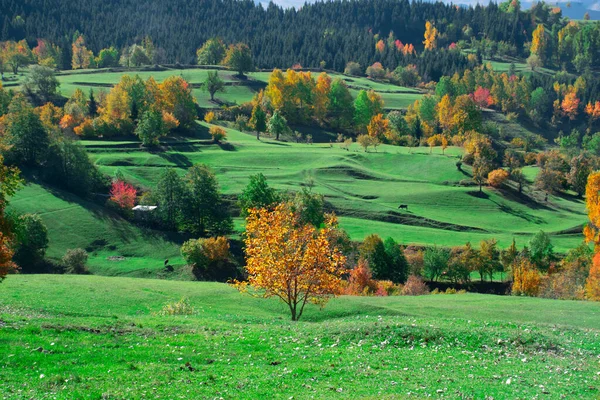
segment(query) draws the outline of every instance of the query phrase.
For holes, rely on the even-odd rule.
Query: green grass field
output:
[[[324,310],[312,306],[299,323],[290,322],[284,305],[276,301],[252,298],[222,284],[85,276],[30,275],[9,277],[0,287],[0,366],[3,398],[69,399],[130,398],[228,398],[245,399],[266,398],[448,398],[597,399],[600,386],[597,355],[600,351],[600,305],[593,303],[469,294],[379,298],[343,297],[331,301]],[[157,316],[163,306],[186,296],[196,313],[185,316]]]
[[[473,185],[469,166],[460,171],[454,166],[462,150],[450,147],[444,155],[439,147],[430,154],[428,148],[411,149],[385,145],[366,153],[355,143],[347,152],[334,143],[338,132],[293,127],[313,136],[315,144],[299,144],[287,137],[288,142],[277,142],[266,137],[258,142],[253,135],[227,128],[228,146],[212,144],[207,133],[208,125],[201,122],[194,136],[169,138],[163,142],[161,150],[150,152],[141,149],[138,140],[83,140],[83,144],[103,172],[112,176],[118,169],[130,181],[143,188],[153,189],[163,167],[172,166],[182,175],[195,163],[207,163],[216,173],[224,194],[235,196],[241,192],[251,174],[261,172],[266,175],[271,185],[282,191],[295,192],[310,179],[315,191],[324,195],[328,204],[339,215],[341,225],[355,241],[375,232],[384,238],[390,236],[404,244],[455,246],[469,241],[476,245],[483,239],[496,238],[502,248],[508,246],[514,238],[520,248],[525,245],[539,229],[550,233],[556,250],[564,253],[582,241],[581,227],[587,220],[583,200],[570,196],[551,196],[547,203],[543,201],[544,195],[527,186],[524,195],[518,195],[515,190],[493,190],[486,187],[482,196]],[[49,256],[57,261],[68,248],[81,247],[90,250],[92,272],[112,275],[154,276],[166,257],[177,264],[182,263],[178,249],[182,239],[144,230],[97,206],[61,192],[36,185],[29,185],[15,196],[11,206],[19,212],[39,212],[49,226],[50,236]],[[379,90],[389,108],[404,108],[421,95],[418,91],[357,77],[334,75],[347,81],[354,93],[361,89]],[[96,71],[76,71],[59,75],[62,92],[68,96],[76,87],[108,89],[121,78],[122,72]],[[230,71],[221,71],[222,79],[237,86],[228,86],[225,94],[218,97],[232,103],[248,101],[269,78],[269,72],[250,73],[249,83],[241,84]],[[132,71],[127,74],[139,74],[144,80],[153,75],[159,82],[174,74],[181,75],[197,87],[205,78],[208,70],[202,69],[154,71]],[[486,118],[501,125],[504,130],[520,136],[534,134],[496,113],[487,113]],[[198,89],[193,89],[200,106],[217,107],[208,101],[208,94]],[[538,168],[528,167],[523,170],[531,182],[535,177]],[[243,230],[243,220],[237,219],[235,224],[238,231]],[[408,211],[398,211],[398,204],[409,204]]]
[[[346,152],[336,144],[316,143],[311,145],[276,141],[266,138],[258,142],[254,135],[227,129],[228,146],[219,146],[206,139],[207,124],[200,122],[197,137],[170,139],[164,143],[163,150],[150,153],[142,149],[137,141],[82,141],[103,173],[113,176],[118,169],[130,181],[141,187],[154,188],[163,167],[171,166],[183,175],[188,167],[197,163],[205,163],[215,171],[223,192],[228,195],[238,195],[246,185],[251,174],[263,172],[272,186],[282,191],[294,192],[310,179],[314,184],[314,191],[324,195],[327,202],[340,217],[340,224],[355,241],[375,232],[384,238],[390,236],[404,244],[456,246],[470,241],[477,246],[482,239],[496,238],[502,248],[508,246],[514,238],[519,247],[526,245],[532,236],[541,229],[550,234],[556,251],[564,253],[582,242],[581,227],[586,221],[585,206],[583,200],[568,196],[550,196],[548,203],[543,201],[544,194],[536,192],[529,186],[521,196],[511,189],[503,190],[484,188],[483,195],[478,194],[478,187],[458,184],[471,182],[469,166],[458,172],[455,165],[460,148],[448,148],[445,155],[436,147],[430,155],[428,147],[412,149],[383,145],[366,153],[355,144]],[[13,198],[10,206],[21,212],[39,212],[49,228],[51,241],[48,255],[57,260],[68,248],[79,247],[90,249],[92,253],[90,264],[94,272],[112,275],[120,274],[143,276],[155,274],[165,258],[181,262],[177,251],[182,238],[173,238],[154,232],[145,232],[102,208],[61,193],[36,185],[28,185]],[[529,167],[524,170],[531,180],[538,169]],[[409,204],[408,212],[398,210],[398,204]],[[237,229],[243,229],[243,220],[236,220]],[[125,257],[126,261],[115,261],[115,257]]]
[[[206,78],[209,69],[192,69],[168,69],[161,71],[126,71],[112,72],[108,70],[79,70],[60,73],[57,77],[60,83],[59,90],[63,96],[68,97],[78,88],[87,93],[90,89],[97,91],[107,91],[125,75],[133,76],[138,75],[145,80],[152,76],[159,82],[173,75],[181,76],[193,85],[192,91],[200,107],[207,108],[218,108],[219,104],[210,101],[210,95],[199,87]],[[359,90],[363,89],[367,90],[372,89],[379,92],[384,100],[387,109],[402,109],[407,107],[423,95],[419,90],[378,82],[362,77],[349,77],[341,74],[333,73],[329,75],[334,79],[339,78],[345,80],[351,89],[352,95],[356,96]],[[230,104],[240,104],[250,101],[259,89],[265,87],[269,78],[270,72],[262,72],[248,73],[248,81],[240,81],[232,72],[225,70],[219,70],[220,76],[227,84],[225,93],[217,93],[216,98],[220,101]],[[3,84],[8,88],[18,88],[27,74],[26,67],[15,77],[7,75],[10,79],[17,78]],[[312,74],[317,77],[318,72]]]

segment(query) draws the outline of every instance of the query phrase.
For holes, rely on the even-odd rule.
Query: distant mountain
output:
[[[564,16],[568,17],[571,19],[583,19],[586,12],[589,13],[591,20],[600,20],[600,0],[569,1],[565,0],[560,1],[556,1],[548,2],[549,5],[560,7]],[[292,8],[290,7],[301,8],[306,2],[311,3],[316,0],[272,0],[276,4],[286,8]],[[490,0],[459,0],[457,1],[443,1],[446,3],[452,3],[467,6],[473,6],[479,4],[488,4]],[[537,2],[522,2],[522,6],[525,10],[529,8]],[[257,0],[257,2],[263,4],[266,8],[271,1],[271,0]]]

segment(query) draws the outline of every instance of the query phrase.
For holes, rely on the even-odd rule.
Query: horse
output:
[[[408,210],[408,205],[406,204],[402,204],[400,205],[399,205],[398,209],[404,209]]]

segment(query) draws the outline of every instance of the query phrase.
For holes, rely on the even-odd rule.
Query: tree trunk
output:
[[[258,131],[256,131],[256,134],[257,140],[260,140],[260,132]]]

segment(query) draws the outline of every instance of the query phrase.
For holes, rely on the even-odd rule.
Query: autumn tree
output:
[[[225,129],[219,126],[214,126],[214,125],[209,128],[209,133],[215,143],[219,143],[224,140],[225,140],[227,135]]]
[[[374,79],[380,79],[384,78],[386,74],[385,70],[380,62],[375,62],[375,63],[368,67],[367,68],[365,72],[368,77]]]
[[[181,253],[187,264],[192,267],[192,272],[198,279],[205,278],[216,277],[222,273],[231,258],[230,247],[229,242],[226,237],[222,236],[217,237],[193,239],[186,241],[181,248]]]
[[[430,21],[426,21],[425,28],[424,39],[423,43],[426,50],[434,50],[437,46],[437,39],[439,35],[438,31]]]
[[[3,158],[0,154],[0,282],[5,278],[8,273],[15,269],[15,265],[12,260],[14,252],[13,236],[10,230],[9,222],[5,218],[4,213],[7,203],[7,198],[13,195],[21,182],[18,176],[19,172],[16,168],[5,167]]]
[[[91,63],[93,60],[93,52],[87,49],[84,37],[80,35],[72,44],[72,69],[84,69],[89,68]]]
[[[512,293],[514,295],[537,296],[540,290],[541,278],[540,274],[527,258],[520,258],[514,264],[512,274],[513,276]]]
[[[125,182],[121,180],[115,180],[112,184],[110,191],[110,202],[120,209],[125,211],[129,211],[134,207],[137,196],[137,191],[132,185]]]
[[[491,171],[488,175],[488,183],[492,186],[497,188],[501,187],[504,183],[509,177],[509,172],[503,169],[498,169]]]
[[[570,120],[575,120],[578,114],[580,101],[575,91],[569,91],[564,97],[560,105],[562,111],[565,116],[569,117]]]
[[[33,60],[31,50],[25,39],[18,42],[10,41],[4,42],[0,44],[0,60],[11,67],[13,74],[18,74],[19,68],[29,65]]]
[[[223,60],[225,56],[226,50],[225,45],[221,39],[217,38],[213,38],[206,41],[201,48],[198,49],[196,54],[197,56],[197,61],[198,65],[219,65]]]
[[[373,137],[367,134],[357,135],[357,144],[358,142],[361,147],[363,147],[364,151],[367,152],[369,147],[373,146],[374,147],[379,144],[379,140],[375,137]]]
[[[293,212],[290,204],[282,203],[273,210],[264,209],[251,209],[246,220],[245,246],[247,263],[245,269],[249,279],[245,282],[236,282],[238,289],[245,291],[252,289],[254,293],[263,297],[278,297],[288,306],[293,321],[300,319],[307,303],[312,303],[324,306],[330,297],[339,294],[346,257],[330,242],[338,223],[335,216],[328,216],[324,228],[319,229],[310,224],[301,224],[298,215]]]
[[[230,45],[227,50],[223,64],[230,68],[232,70],[237,71],[239,76],[243,77],[246,72],[252,71],[254,67],[252,59],[252,55],[250,49],[247,44],[241,43],[237,43],[239,44]]]
[[[588,213],[589,222],[585,226],[583,231],[586,242],[594,244],[596,251],[600,250],[600,171],[589,174],[586,187],[586,206]]]
[[[390,132],[389,121],[388,119],[384,118],[383,114],[378,114],[372,117],[367,128],[368,135],[381,141],[385,140],[389,135]]]
[[[160,98],[156,105],[163,111],[172,114],[179,123],[181,127],[188,129],[192,128],[197,117],[196,104],[196,100],[192,93],[192,89],[188,82],[179,76],[171,76],[163,81],[158,87],[160,94]]]
[[[600,254],[598,251],[593,258],[592,265],[585,283],[585,295],[587,299],[594,301],[600,301]]]
[[[330,105],[330,93],[332,82],[331,78],[324,72],[318,76],[316,81],[314,97],[313,103],[313,107],[315,118],[321,123],[325,121]]]
[[[547,45],[548,41],[546,36],[545,29],[543,24],[538,24],[537,28],[533,32],[530,50],[531,54],[537,55],[543,63],[545,62]]]

